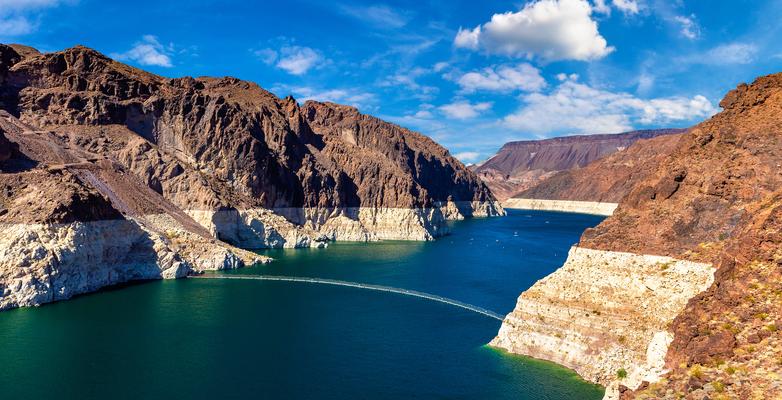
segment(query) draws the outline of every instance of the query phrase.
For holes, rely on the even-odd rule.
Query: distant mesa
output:
[[[629,147],[638,140],[649,139],[660,136],[680,134],[685,129],[659,129],[657,130],[644,130],[615,134],[602,134],[569,136],[538,140],[518,141],[506,143],[496,154],[478,165],[471,167],[491,189],[494,194],[501,202],[517,194],[535,186],[560,172],[582,168],[597,160]]]

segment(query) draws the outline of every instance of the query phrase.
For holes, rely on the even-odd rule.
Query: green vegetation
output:
[[[700,364],[695,364],[690,368],[689,375],[694,378],[699,379],[703,377],[704,373]]]
[[[617,372],[616,374],[619,379],[623,379],[627,377],[628,373],[627,372],[624,368],[620,368]]]

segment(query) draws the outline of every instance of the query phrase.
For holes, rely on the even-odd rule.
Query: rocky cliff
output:
[[[515,198],[585,201],[595,202],[618,203],[625,196],[636,183],[643,180],[669,155],[673,152],[682,134],[668,134],[649,139],[640,139],[623,151],[619,151],[593,162],[582,168],[558,172],[546,180],[513,196]]]
[[[0,256],[0,308],[51,301],[125,280],[177,276],[193,271],[239,266],[255,258],[238,248],[323,246],[327,240],[366,240],[389,239],[428,240],[447,233],[447,221],[472,216],[490,216],[504,214],[487,187],[448,152],[425,136],[359,113],[356,109],[329,103],[309,102],[301,106],[292,98],[280,99],[254,84],[232,78],[163,78],[115,61],[91,49],[79,46],[59,52],[43,54],[24,46],[0,46],[0,125],[5,133],[0,139],[1,179],[14,182],[4,194],[1,222],[10,227],[0,234],[0,240],[10,244]],[[80,195],[63,199],[57,189],[68,181]],[[98,239],[112,229],[128,241]],[[103,260],[95,273],[78,260]],[[57,281],[60,271],[72,271],[71,278]],[[79,245],[84,238],[89,238],[90,248]],[[48,205],[52,210],[39,210],[35,204]],[[102,208],[99,217],[89,217]]]
[[[503,201],[554,176],[557,172],[582,168],[597,160],[629,147],[638,140],[673,134],[682,133],[682,129],[660,129],[636,131],[617,134],[602,134],[559,137],[550,139],[510,142],[506,144],[493,157],[472,168],[489,186],[498,198]]]
[[[582,349],[589,357],[580,356],[561,362],[578,369],[586,359],[609,359],[617,348],[630,355],[603,372],[593,366],[583,375],[598,382],[609,382],[608,396],[630,398],[777,398],[782,397],[779,323],[782,319],[782,252],[782,191],[782,73],[760,78],[750,85],[741,85],[726,95],[721,104],[723,111],[684,134],[674,150],[631,188],[612,217],[585,232],[577,248],[609,254],[630,254],[634,257],[671,257],[671,263],[644,263],[635,269],[650,272],[635,276],[614,272],[623,263],[606,259],[588,261],[590,266],[603,265],[599,273],[583,279],[568,265],[576,261],[573,252],[564,268],[556,272],[572,278],[570,286],[577,294],[552,292],[558,279],[542,280],[520,297],[518,307],[508,316],[494,344],[514,350],[513,343],[527,343],[538,335],[554,342],[557,332],[567,339],[569,346]],[[685,261],[714,267],[713,282],[704,281],[700,272],[677,277],[677,296],[684,303],[645,305],[645,300],[628,295],[614,296],[621,287],[629,288],[643,283]],[[582,322],[566,320],[558,310],[569,309],[573,299],[597,294],[603,297],[602,304],[596,304],[597,329],[586,331]],[[639,316],[666,315],[656,328],[646,329],[644,338],[629,343],[617,334],[611,319],[636,329]],[[552,293],[542,301],[551,309],[539,308],[542,318],[553,322],[544,328],[522,323],[528,310],[525,306],[536,293]],[[644,348],[647,354],[666,353],[662,370],[639,379],[637,371],[644,371]],[[521,352],[548,359],[558,359],[552,346],[521,348]],[[653,332],[662,326],[671,343],[660,347]],[[624,278],[605,290],[605,275]],[[649,297],[657,296],[658,288],[648,284]],[[619,302],[628,312],[616,315]]]

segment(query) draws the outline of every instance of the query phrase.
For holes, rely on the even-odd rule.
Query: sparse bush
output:
[[[702,368],[700,364],[695,364],[690,368],[689,375],[697,379],[701,379],[704,375]]]
[[[627,377],[628,373],[627,372],[624,368],[620,368],[617,372],[616,374],[619,379],[623,379]]]
[[[732,366],[727,366],[729,367],[725,368],[725,372],[729,375],[733,375],[736,371],[736,369]]]

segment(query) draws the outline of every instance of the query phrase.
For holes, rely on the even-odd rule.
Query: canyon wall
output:
[[[130,280],[172,278],[207,270],[234,268],[268,259],[243,250],[276,247],[323,247],[330,240],[431,240],[448,232],[448,221],[470,217],[504,215],[503,209],[482,182],[442,147],[425,136],[361,113],[352,107],[310,101],[301,106],[292,98],[281,99],[252,83],[232,78],[164,78],[115,61],[83,46],[45,54],[28,47],[0,45],[0,218],[2,251],[0,255],[0,310],[58,300]]]
[[[723,111],[684,134],[671,152],[654,165],[636,167],[650,169],[633,183],[613,214],[595,228],[587,229],[565,265],[521,295],[516,309],[507,317],[494,344],[515,351],[559,362],[580,372],[585,378],[608,386],[607,398],[652,398],[671,399],[734,398],[761,399],[782,397],[780,377],[782,338],[778,327],[782,320],[782,130],[782,73],[759,78],[728,93],[720,104]],[[617,332],[635,332],[633,337],[619,337]],[[581,251],[604,256],[583,258]],[[709,265],[713,266],[713,283],[710,278]]]
[[[628,148],[634,143],[640,140],[681,133],[682,129],[661,129],[628,132],[624,133],[569,136],[538,140],[518,141],[506,143],[496,154],[487,160],[471,168],[484,180],[498,198],[503,201],[543,182],[556,175],[561,171],[577,170],[605,157]]]

